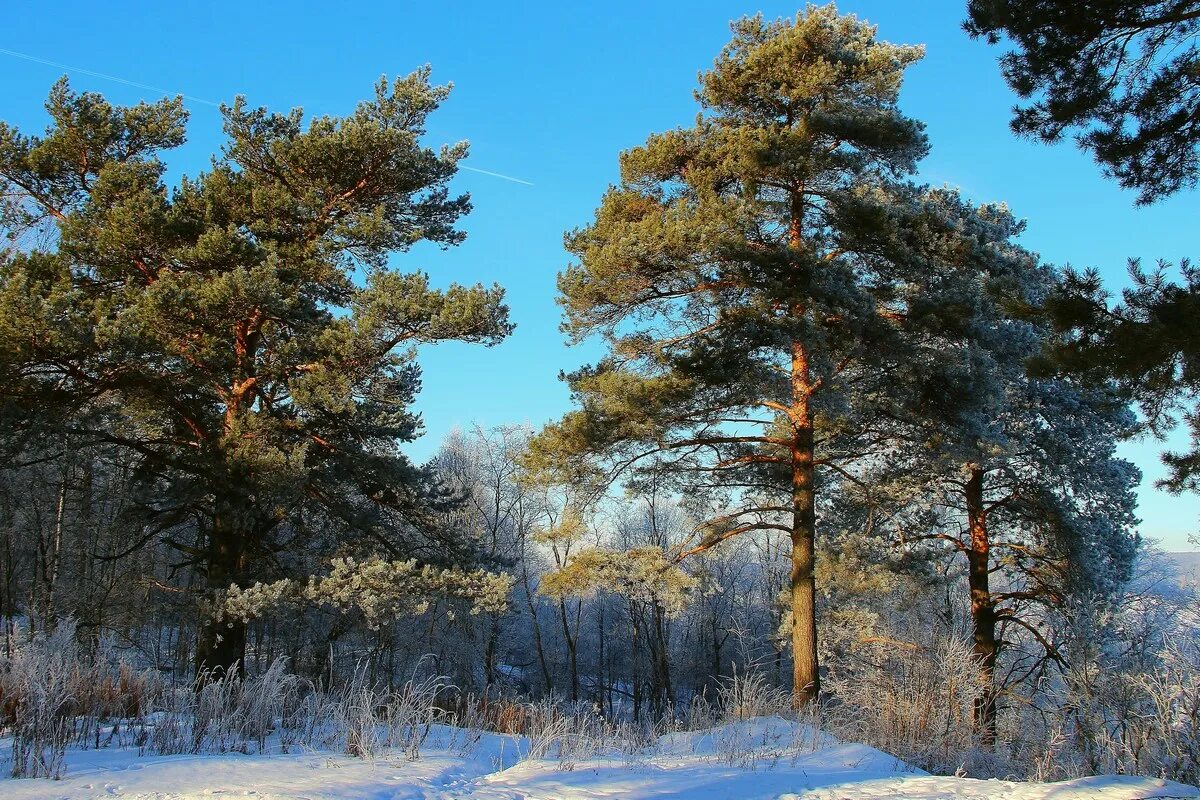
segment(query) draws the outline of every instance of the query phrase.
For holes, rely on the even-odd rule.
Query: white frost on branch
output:
[[[434,597],[458,598],[471,601],[471,614],[501,612],[506,608],[512,585],[512,577],[483,570],[466,571],[418,565],[415,560],[391,561],[375,556],[359,561],[349,557],[333,559],[331,573],[325,577],[311,576],[304,585],[289,578],[269,583],[259,582],[245,588],[234,585],[224,592],[215,609],[215,619],[247,622],[285,604],[311,604],[331,607],[342,613],[359,612],[372,630],[406,615],[424,613]]]

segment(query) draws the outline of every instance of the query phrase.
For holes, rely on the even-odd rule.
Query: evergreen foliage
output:
[[[1195,186],[1200,169],[1200,49],[1200,4],[1193,0],[1095,0],[1085,3],[1058,0],[969,0],[966,31],[993,44],[1009,40],[1015,47],[1000,59],[1004,77],[1026,104],[1015,108],[1012,123],[1014,132],[1053,143],[1072,133],[1081,147],[1091,152],[1103,169],[1124,187],[1139,191],[1139,203],[1148,203]]]
[[[526,735],[537,758],[557,747],[563,768],[600,743],[640,760],[658,728],[705,728],[806,705],[806,737],[867,742],[930,772],[1049,779],[1113,772],[1193,780],[1197,774],[1197,595],[1136,534],[1136,468],[1116,455],[1118,441],[1146,428],[1163,433],[1180,410],[1193,429],[1194,452],[1170,455],[1170,490],[1196,489],[1200,476],[1194,322],[1200,273],[1183,261],[1184,286],[1132,264],[1133,285],[1112,308],[1095,273],[1060,272],[1017,244],[1024,225],[1006,208],[912,181],[927,144],[921,124],[899,112],[900,83],[922,48],[884,43],[871,26],[830,6],[810,6],[792,19],[743,18],[699,86],[696,121],[627,151],[591,222],[565,238],[574,260],[558,278],[567,336],[604,342],[604,357],[566,377],[577,408],[538,433],[521,426],[451,432],[427,465],[411,464],[400,448],[420,434],[418,347],[448,340],[494,345],[512,330],[500,287],[448,285],[396,266],[401,255],[458,245],[470,200],[448,188],[467,146],[425,147],[425,121],[448,96],[426,69],[377,85],[374,97],[343,118],[274,114],[239,101],[222,109],[227,142],[206,172],[166,184],[168,153],[185,142],[180,99],[120,108],[59,82],[47,102],[52,125],[39,137],[0,124],[0,732],[13,740],[14,772],[55,774],[67,747],[131,746],[162,754],[296,745],[340,748],[365,757],[397,744],[413,759],[434,718],[461,724],[464,757],[484,728]],[[1194,29],[1188,3],[1079,6],[971,1],[974,33],[1024,41],[1005,69],[1044,96],[1018,116],[1037,136],[1075,128],[1123,181],[1143,181],[1161,161],[1155,110],[1121,102],[1192,102],[1143,83],[1179,67],[1152,49]],[[1095,91],[1113,40],[1090,40],[1097,19],[1114,20],[1143,61],[1110,66],[1107,99]],[[751,728],[738,724],[707,734],[728,764],[745,764]],[[1140,188],[1151,200],[1187,184],[1192,149]],[[1080,47],[1087,74],[1061,68],[1055,25]],[[1108,140],[1126,111],[1145,123]]]
[[[1170,473],[1158,485],[1175,493],[1200,489],[1200,414],[1194,406],[1200,383],[1200,275],[1187,259],[1179,263],[1183,284],[1168,279],[1169,264],[1162,263],[1147,271],[1135,259],[1128,264],[1132,284],[1114,305],[1095,270],[1069,271],[1044,306],[1051,322],[1064,335],[1062,340],[1034,363],[1036,371],[1044,374],[1063,373],[1076,375],[1087,382],[1115,381],[1123,394],[1136,402],[1144,414],[1145,427],[1162,436],[1176,424],[1180,411],[1191,433],[1190,450],[1162,455]]]
[[[500,287],[431,287],[427,275],[390,269],[388,257],[424,241],[448,248],[464,238],[456,223],[471,207],[467,196],[453,196],[447,185],[468,149],[464,142],[434,151],[421,144],[426,119],[448,95],[425,68],[393,82],[380,80],[373,97],[344,118],[317,117],[305,125],[299,109],[283,115],[249,107],[242,98],[222,109],[227,143],[209,171],[167,188],[160,153],[183,143],[185,114],[180,98],[118,109],[94,93],[74,94],[63,79],[52,90],[47,106],[53,122],[43,136],[30,136],[0,124],[0,189],[12,199],[2,222],[10,238],[50,221],[56,230],[49,247],[10,249],[0,267],[0,379],[14,430],[49,416],[64,420],[73,446],[110,443],[132,456],[145,539],[190,521],[198,528],[195,541],[175,541],[178,551],[198,564],[212,592],[253,582],[298,538],[350,539],[395,555],[429,519],[430,483],[397,449],[420,433],[420,421],[408,408],[420,385],[415,346],[449,340],[495,344],[511,330]],[[197,646],[197,665],[223,669],[241,663],[244,625],[218,632],[210,624]]]
[[[1200,48],[1200,5],[1193,0],[1110,0],[1088,3],[969,0],[967,31],[994,44],[1006,38],[1016,46],[1000,60],[1007,81],[1028,104],[1015,110],[1013,130],[1053,143],[1070,132],[1122,186],[1139,190],[1138,202],[1146,205],[1195,186],[1200,168]],[[1194,440],[1190,451],[1163,455],[1171,474],[1159,484],[1171,491],[1195,490],[1200,464],[1200,418],[1195,411],[1197,334],[1195,330],[1197,277],[1187,258],[1181,262],[1182,284],[1169,280],[1167,262],[1147,271],[1135,258],[1128,264],[1132,285],[1112,307],[1096,271],[1068,271],[1046,303],[1050,321],[1067,340],[1056,343],[1036,365],[1039,374],[1070,373],[1089,381],[1115,380],[1125,395],[1138,403],[1151,430],[1160,435],[1175,425],[1174,413],[1182,410]]]
[[[694,127],[650,137],[646,145],[622,154],[622,183],[607,193],[592,225],[568,236],[568,248],[580,259],[559,278],[567,330],[575,340],[599,333],[608,339],[610,356],[568,378],[581,409],[549,427],[535,443],[532,465],[577,474],[587,454],[600,454],[605,476],[669,473],[677,487],[711,509],[700,540],[680,551],[687,555],[748,532],[779,529],[792,537],[793,646],[797,702],[814,697],[818,686],[812,569],[819,492],[879,452],[888,433],[874,422],[903,402],[892,390],[925,328],[950,315],[938,283],[989,258],[1000,222],[972,220],[953,196],[905,183],[927,148],[921,124],[903,116],[895,106],[904,69],[920,57],[921,49],[881,43],[870,25],[825,6],[811,7],[793,20],[744,19],[696,94],[703,109]]]
[[[948,204],[960,208],[960,220],[975,227],[981,246],[974,270],[959,270],[939,282],[930,297],[926,320],[914,319],[911,370],[894,386],[904,398],[898,413],[883,423],[895,431],[886,454],[845,493],[863,498],[867,527],[891,528],[896,541],[915,547],[931,541],[949,545],[953,558],[964,557],[972,632],[982,691],[975,717],[989,747],[995,738],[998,658],[1010,630],[1021,628],[1040,645],[1042,655],[1032,654],[1021,668],[1035,673],[1045,658],[1062,658],[1047,619],[1072,602],[1110,597],[1128,581],[1139,545],[1134,514],[1140,470],[1116,455],[1116,444],[1134,428],[1135,417],[1110,381],[1030,376],[1026,367],[1054,338],[1036,311],[1056,285],[1057,274],[1010,240],[1021,227],[1004,207],[970,208],[946,194]]]

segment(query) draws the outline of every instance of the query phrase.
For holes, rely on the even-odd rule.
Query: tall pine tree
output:
[[[559,278],[568,334],[577,341],[597,333],[608,339],[609,355],[567,378],[581,408],[545,430],[534,442],[531,467],[564,471],[592,468],[613,479],[648,471],[668,477],[695,502],[710,505],[708,519],[682,556],[753,531],[780,530],[790,536],[795,702],[806,703],[819,693],[813,564],[821,481],[878,450],[877,436],[859,409],[862,385],[874,386],[903,359],[906,320],[934,263],[959,251],[960,230],[904,181],[927,148],[921,124],[902,115],[896,105],[904,69],[921,57],[921,48],[882,43],[871,26],[828,6],[810,8],[792,20],[743,19],[733,25],[733,39],[699,83],[700,114],[694,126],[653,136],[621,157],[621,183],[607,192],[592,224],[567,236],[568,249],[579,259]]]

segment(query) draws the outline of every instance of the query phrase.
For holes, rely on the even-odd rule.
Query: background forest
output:
[[[743,18],[697,87],[695,120],[620,153],[620,177],[564,241],[572,261],[557,278],[564,333],[596,358],[565,375],[574,409],[544,427],[462,425],[419,464],[404,449],[420,435],[421,348],[445,342],[494,347],[517,325],[500,284],[449,285],[394,260],[415,247],[453,248],[464,240],[471,199],[450,186],[468,145],[430,146],[429,121],[452,95],[426,68],[376,84],[373,95],[344,117],[271,112],[238,99],[221,109],[225,141],[204,170],[174,177],[164,159],[187,138],[183,98],[121,106],[59,80],[45,104],[52,124],[40,135],[0,123],[0,447],[0,733],[11,738],[13,775],[58,775],[66,749],[126,736],[151,753],[251,749],[282,729],[311,745],[317,719],[338,719],[338,746],[361,755],[384,745],[366,732],[386,722],[415,753],[431,719],[544,737],[547,748],[607,735],[633,743],[664,731],[771,714],[796,715],[844,740],[869,743],[927,771],[1045,780],[1117,772],[1200,782],[1200,644],[1197,584],[1137,532],[1138,467],[1119,455],[1120,441],[1190,425],[1192,449],[1164,455],[1169,491],[1196,490],[1195,269],[1188,263],[1130,264],[1131,287],[1113,300],[1096,273],[1049,265],[1019,242],[1025,223],[1006,206],[917,180],[930,140],[900,103],[904,74],[925,54],[830,6],[811,6],[789,19]],[[1019,99],[1013,130],[1051,142],[1072,134],[1105,172],[1147,205],[1196,185],[1196,6],[1163,1],[1097,7],[1077,28],[1024,2],[971,2],[967,32],[1012,47],[1000,66]]]

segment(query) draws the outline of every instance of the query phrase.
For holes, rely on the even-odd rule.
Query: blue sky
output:
[[[431,141],[471,141],[470,166],[519,178],[532,186],[467,171],[456,182],[473,195],[475,210],[464,222],[468,241],[449,253],[423,247],[399,260],[401,266],[426,269],[436,282],[499,282],[507,288],[517,333],[495,349],[442,345],[423,354],[424,388],[419,404],[428,432],[409,452],[424,459],[453,426],[523,422],[539,425],[568,409],[568,395],[556,375],[596,356],[594,348],[567,348],[559,332],[553,277],[567,262],[561,234],[587,221],[606,186],[615,179],[617,152],[642,142],[648,133],[690,123],[696,111],[691,90],[729,36],[728,20],[759,11],[771,18],[795,13],[800,4],[703,2],[502,3],[97,2],[9,0],[0,48],[189,96],[189,143],[170,159],[173,175],[204,169],[222,139],[216,103],[244,93],[252,104],[283,110],[300,105],[309,113],[344,114],[369,95],[375,79],[431,63],[438,82],[454,81],[455,93],[430,123]],[[927,58],[909,71],[901,106],[927,124],[933,151],[921,167],[924,181],[958,187],[976,201],[1006,201],[1029,225],[1022,242],[1051,263],[1098,267],[1113,288],[1123,284],[1126,257],[1178,259],[1195,251],[1198,197],[1194,192],[1141,210],[1071,144],[1049,147],[1015,139],[1006,127],[1013,97],[999,76],[994,49],[961,33],[964,2],[845,0],[838,7],[876,23],[884,40],[927,45]],[[1167,496],[1150,485],[1161,473],[1154,441],[1123,446],[1147,476],[1140,495],[1143,531],[1171,549],[1192,549],[1186,538],[1200,526],[1200,498]],[[32,131],[45,126],[41,103],[51,83],[67,69],[0,53],[0,119]],[[159,97],[162,93],[79,71],[70,73],[75,88],[99,91],[118,104]]]

